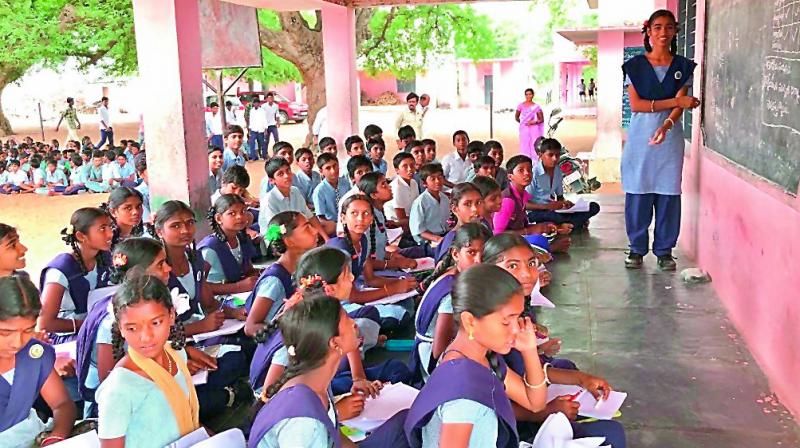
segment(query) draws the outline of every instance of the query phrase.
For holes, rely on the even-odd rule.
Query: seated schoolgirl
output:
[[[502,191],[500,185],[492,178],[484,176],[476,176],[471,183],[476,186],[481,193],[483,201],[483,209],[481,221],[488,228],[493,231],[493,215],[500,211],[502,202]]]
[[[42,432],[48,432],[40,446],[47,446],[63,440],[69,435],[76,418],[76,408],[54,366],[56,353],[52,347],[33,338],[41,305],[37,289],[27,277],[15,275],[0,277],[0,332],[3,336],[0,340],[0,416],[0,441],[3,447],[26,448],[34,445],[36,439]],[[43,423],[32,406],[40,395],[52,411],[54,419]]]
[[[99,408],[98,433],[102,447],[162,447],[199,428],[199,403],[186,360],[187,356],[183,348],[183,341],[169,339],[176,334],[175,309],[167,286],[156,277],[143,275],[127,279],[112,298],[114,321],[112,328],[113,351],[115,366],[97,390],[96,397]]]
[[[374,219],[372,205],[365,195],[358,194],[350,197],[343,202],[340,219],[343,223],[344,236],[332,238],[325,245],[340,249],[352,258],[351,271],[357,282],[361,283],[362,275],[364,286],[378,289],[362,291],[354,288],[350,296],[349,304],[344,305],[348,313],[358,306],[390,295],[411,291],[417,287],[417,281],[413,278],[406,279],[402,278],[393,279],[375,276],[373,266],[369,261],[374,254],[370,254],[370,247],[375,248],[375,242],[370,245],[367,235]],[[392,332],[402,327],[411,320],[409,311],[400,304],[382,304],[376,306],[381,316],[381,328],[387,332]]]
[[[324,246],[309,251],[299,260],[295,274],[299,284],[294,297],[324,294],[337,299],[345,304],[353,287],[353,276],[350,270],[349,258],[340,250]],[[397,360],[391,360],[365,370],[363,364],[360,351],[347,354],[349,367],[342,366],[332,384],[334,395],[342,394],[352,390],[374,395],[377,385],[373,381],[403,382],[409,378],[409,372],[405,364]],[[250,385],[255,389],[273,384],[289,364],[289,358],[280,332],[274,331],[274,318],[273,324],[263,329],[255,338],[259,343],[250,366]],[[362,348],[365,352],[386,338],[378,335],[380,317],[374,306],[361,306],[347,313],[356,321],[363,344]]]
[[[248,336],[253,336],[273,319],[287,298],[292,296],[295,290],[292,278],[300,258],[304,253],[317,246],[317,231],[303,214],[295,211],[285,211],[277,214],[271,219],[265,233],[265,238],[269,243],[274,252],[281,254],[278,260],[262,272],[246,302],[247,317],[245,331]]]
[[[143,219],[143,197],[139,191],[131,187],[119,186],[109,194],[108,201],[99,207],[107,211],[113,219],[114,227],[114,233],[113,246],[127,238],[142,236],[144,230]]]
[[[108,375],[114,366],[112,347],[111,329],[114,319],[111,304],[114,291],[110,291],[109,295],[95,303],[89,311],[78,333],[77,344],[77,373],[81,395],[85,403],[84,416],[89,417],[97,417],[97,409],[94,396],[97,388]],[[128,273],[136,272],[154,276],[166,284],[171,269],[166,260],[166,255],[161,244],[156,240],[149,238],[130,238],[118,244],[115,248],[112,259],[110,282],[115,285],[120,285]]]
[[[425,252],[421,246],[416,246],[390,251],[385,250],[389,243],[386,228],[399,228],[400,224],[386,219],[383,211],[386,203],[392,200],[393,194],[385,175],[377,171],[364,174],[358,182],[358,188],[369,200],[373,206],[373,222],[370,228],[369,242],[375,241],[375,245],[370,247],[370,253],[375,255],[370,259],[374,271],[383,270],[394,270],[415,268],[417,264],[415,259],[425,257]]]
[[[453,323],[453,309],[451,295],[453,282],[458,274],[473,265],[481,262],[484,243],[492,236],[490,230],[480,223],[469,222],[460,227],[456,233],[448,252],[428,279],[422,282],[425,292],[418,308],[415,323],[416,331],[415,346],[412,351],[410,366],[416,382],[427,380],[438,359],[455,336],[455,327]],[[458,184],[454,190],[459,188]]]
[[[16,274],[28,277],[28,274],[23,271],[26,266],[25,254],[28,250],[26,246],[21,243],[17,230],[13,227],[6,224],[0,223],[0,278],[10,276]]]
[[[546,405],[546,379],[537,352],[535,326],[529,317],[523,317],[525,300],[521,285],[511,274],[493,265],[477,264],[460,273],[453,286],[452,299],[455,321],[458,326],[456,337],[443,353],[437,366],[409,410],[405,424],[406,434],[411,447],[517,447],[519,443],[512,401],[533,412],[541,411]],[[522,375],[506,367],[502,357],[513,349],[521,353],[525,368]]]
[[[436,249],[435,261],[438,263],[449,251],[451,245],[457,230],[463,225],[470,222],[479,222],[483,214],[483,200],[479,189],[469,182],[466,182],[455,185],[451,192],[450,204],[451,208],[451,220],[455,221],[454,227],[444,235]]]
[[[244,200],[238,195],[226,194],[220,196],[209,210],[208,215],[208,220],[214,233],[201,240],[199,247],[205,260],[210,266],[207,281],[211,292],[216,295],[233,294],[251,291],[255,285],[259,272],[252,266],[252,260],[257,253],[252,241],[245,231],[248,226],[248,212]]]
[[[512,274],[521,284],[525,295],[529,295],[538,288],[538,271],[539,261],[537,255],[524,238],[509,232],[492,237],[484,246],[483,262],[494,264]],[[602,436],[606,438],[606,443],[614,447],[626,447],[623,427],[616,421],[604,420],[588,423],[575,424],[578,405],[566,395],[549,402],[542,412],[527,410],[523,404],[515,405],[515,412],[519,421],[532,423],[528,425],[520,424],[520,434],[534,435],[537,428],[551,413],[562,412],[571,420],[575,437]],[[560,347],[560,340],[551,337],[547,343],[538,345],[549,383],[579,385],[597,397],[602,396],[607,398],[612,388],[605,379],[579,371],[570,360],[552,358]],[[519,353],[512,351],[505,358],[510,368],[521,374],[527,371]],[[539,326],[537,338],[546,334],[546,330]],[[536,320],[532,310],[526,303],[526,311],[531,313],[531,318]]]
[[[90,291],[107,286],[109,277],[110,253],[113,237],[113,220],[105,211],[98,208],[80,208],[73,213],[69,228],[62,230],[63,239],[73,251],[59,254],[41,270],[40,289],[42,293],[42,310],[38,321],[39,329],[51,333],[51,338],[54,343],[60,343],[75,339],[87,312],[88,298]]]
[[[294,446],[315,447],[356,447],[339,432],[337,412],[329,392],[331,382],[337,371],[343,355],[358,351],[358,336],[355,324],[342,308],[338,300],[324,295],[314,295],[302,298],[279,318],[279,327],[288,348],[289,366],[274,383],[264,389],[261,395],[260,409],[256,415],[250,433],[248,448],[273,448]]]

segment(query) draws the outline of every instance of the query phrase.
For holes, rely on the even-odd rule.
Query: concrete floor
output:
[[[625,425],[629,447],[682,448],[708,447],[727,448],[800,447],[800,428],[771,392],[767,381],[729,320],[711,285],[685,285],[677,273],[662,273],[656,267],[655,256],[645,257],[645,268],[640,271],[625,270],[623,263],[627,246],[623,212],[624,196],[604,195],[593,198],[601,203],[601,214],[592,220],[589,232],[576,235],[569,255],[559,257],[547,267],[553,272],[553,283],[543,292],[557,305],[556,309],[539,311],[540,321],[548,326],[553,336],[563,338],[561,356],[575,361],[581,370],[605,377],[615,389],[629,393],[619,421]],[[246,406],[223,416],[211,426],[217,430],[239,425],[246,420]],[[367,355],[367,364],[389,357],[407,360],[408,353],[391,353],[376,348]],[[693,265],[677,253],[679,271]]]

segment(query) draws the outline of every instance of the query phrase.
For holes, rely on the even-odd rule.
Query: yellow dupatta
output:
[[[189,394],[188,401],[176,380],[161,366],[153,360],[143,356],[129,347],[128,356],[134,364],[147,374],[164,395],[172,410],[179,428],[180,435],[183,436],[199,428],[199,404],[196,392],[186,363],[168,343],[164,347],[166,354],[172,358],[185,380]]]

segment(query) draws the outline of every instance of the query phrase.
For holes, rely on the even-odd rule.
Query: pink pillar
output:
[[[598,31],[598,58],[597,83],[598,87],[597,96],[597,136],[593,149],[594,159],[592,163],[592,172],[602,181],[606,182],[619,181],[620,177],[619,165],[621,156],[623,135],[621,126],[622,112],[622,90],[623,80],[621,68],[623,61],[624,31],[603,31]]]
[[[188,202],[198,217],[203,217],[209,205],[210,196],[207,186],[208,175],[207,144],[204,128],[204,118],[201,61],[201,40],[199,24],[198,0],[133,0],[139,74],[148,88],[143,108],[146,136],[148,171],[152,210],[155,211],[164,201],[176,199]]]
[[[322,8],[324,58],[325,70],[327,114],[329,132],[341,146],[346,137],[358,133],[358,109],[359,103],[358,76],[356,68],[355,8],[326,3]]]

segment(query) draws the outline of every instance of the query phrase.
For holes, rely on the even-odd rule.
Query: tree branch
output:
[[[390,11],[388,13],[380,31],[380,33],[377,37],[373,36],[373,39],[370,45],[363,50],[362,54],[368,58],[371,52],[377,49],[380,45],[384,43],[386,39],[386,33],[388,29],[395,17],[399,11],[399,8],[395,7],[391,7]]]

